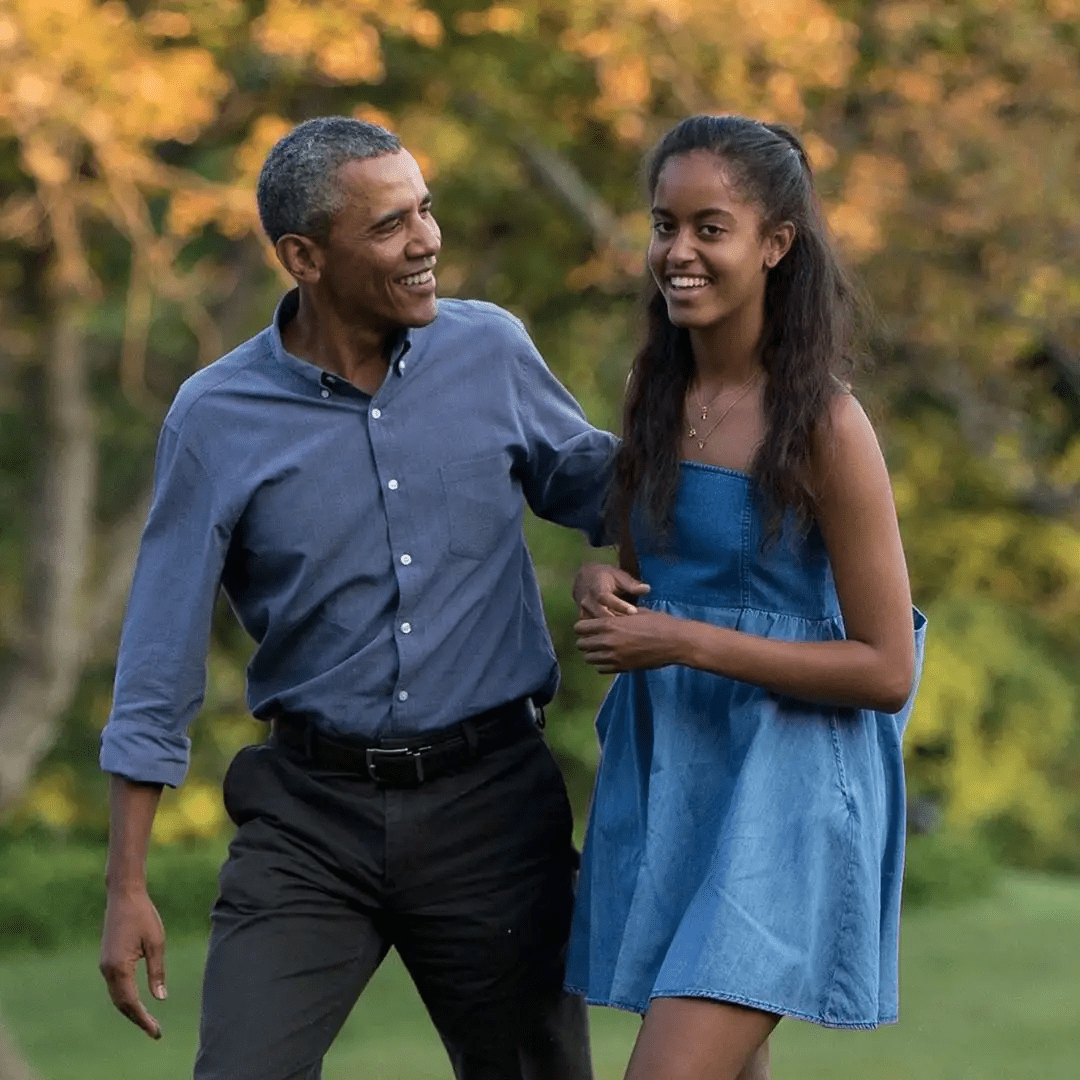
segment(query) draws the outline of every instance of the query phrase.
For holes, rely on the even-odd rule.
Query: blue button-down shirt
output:
[[[526,695],[548,700],[557,687],[558,670],[522,528],[524,501],[541,517],[582,530],[598,544],[615,438],[589,425],[575,401],[549,371],[518,320],[490,303],[442,299],[434,323],[401,336],[382,386],[373,397],[284,350],[279,327],[296,311],[296,292],[283,298],[271,327],[184,382],[165,420],[157,451],[154,498],[138,558],[121,638],[112,712],[102,737],[101,768],[136,780],[177,785],[186,773],[189,750],[187,728],[202,702],[211,615],[220,584],[257,646],[247,671],[248,706],[262,719],[284,710],[305,712],[328,734],[408,737]]]

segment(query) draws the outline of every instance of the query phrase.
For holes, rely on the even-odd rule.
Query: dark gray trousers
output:
[[[577,857],[571,842],[571,812],[561,774],[539,732],[530,732],[518,742],[471,763],[465,771],[406,790],[382,788],[357,775],[319,770],[272,744],[245,748],[232,763],[224,781],[225,806],[238,828],[221,875],[205,974],[196,1080],[318,1080],[324,1055],[371,976],[391,946],[398,950],[446,1047],[458,1080],[591,1080],[585,1004],[561,990]]]

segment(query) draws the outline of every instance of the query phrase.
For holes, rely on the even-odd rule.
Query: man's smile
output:
[[[410,288],[420,288],[428,286],[434,286],[435,280],[434,268],[435,262],[433,258],[428,266],[421,270],[399,278],[395,279],[395,283]]]

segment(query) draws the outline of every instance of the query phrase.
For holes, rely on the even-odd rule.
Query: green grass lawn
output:
[[[1080,883],[1013,874],[1004,879],[993,897],[957,908],[915,910],[905,918],[902,955],[902,1020],[898,1026],[870,1033],[824,1031],[807,1024],[785,1021],[774,1038],[774,1080],[1075,1080],[1080,1074]],[[153,1044],[112,1011],[96,968],[96,951],[85,947],[50,956],[23,957],[0,964],[0,1004],[43,1080],[187,1080],[193,1056],[203,942],[171,942],[169,954],[169,1001],[153,1006],[166,1031],[164,1040]],[[401,966],[391,958],[381,969],[331,1051],[324,1080],[450,1080],[451,1074],[439,1043]],[[637,1027],[635,1016],[594,1009],[592,1021],[597,1080],[619,1080]]]

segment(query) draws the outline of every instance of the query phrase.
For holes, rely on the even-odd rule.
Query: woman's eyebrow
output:
[[[735,216],[729,211],[722,208],[714,207],[716,208],[705,208],[694,212],[692,217],[696,219],[701,219],[709,217],[723,217],[734,222]],[[651,210],[653,215],[661,215],[671,217],[675,216],[673,212],[662,206],[653,206]]]

